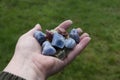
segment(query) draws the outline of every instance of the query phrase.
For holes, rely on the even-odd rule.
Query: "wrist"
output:
[[[7,66],[3,71],[8,72],[21,77],[27,80],[45,80],[45,75],[41,72],[43,71],[38,70],[38,68],[32,63],[34,62],[30,62],[33,60],[29,59],[25,60],[25,59],[18,57],[13,57],[10,62]]]

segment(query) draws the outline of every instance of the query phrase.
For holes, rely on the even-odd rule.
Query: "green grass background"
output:
[[[48,79],[49,80],[120,80],[120,0],[0,0],[0,70],[3,70],[4,68],[8,63],[12,56],[13,55],[15,46],[18,39],[21,35],[31,29],[35,24],[39,23],[43,26],[43,30],[47,29],[51,29],[57,26],[58,24],[67,19],[71,19],[74,23],[71,27],[71,28],[76,27],[81,27],[84,31],[89,33],[92,38],[92,39],[88,47],[68,66],[62,71]]]

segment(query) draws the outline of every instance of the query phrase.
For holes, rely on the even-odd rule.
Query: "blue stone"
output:
[[[52,46],[54,46],[62,49],[64,47],[65,43],[65,38],[60,34],[56,32],[56,33],[53,34],[52,44],[51,42]]]
[[[65,40],[65,46],[66,48],[73,49],[76,45],[76,43],[74,39],[70,38],[69,38]]]
[[[79,38],[79,34],[77,30],[78,29],[72,29],[70,33],[69,32],[69,36],[75,40],[77,44],[78,42],[79,44],[80,39]]]
[[[56,51],[56,49],[54,47],[50,46],[44,46],[42,52],[43,55],[55,55]]]
[[[48,41],[44,41],[42,45],[42,47],[47,46],[52,46],[50,42]]]
[[[56,49],[53,47],[52,46],[50,42],[49,41],[45,41],[42,45],[43,51],[42,49],[42,54],[45,55],[54,55],[56,53]]]
[[[46,36],[43,32],[39,31],[35,31],[34,34],[34,36],[41,45],[46,39]]]

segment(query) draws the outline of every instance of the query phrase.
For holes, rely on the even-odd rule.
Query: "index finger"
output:
[[[70,26],[72,23],[72,21],[71,20],[67,20],[63,22],[54,29],[57,30],[60,28],[65,29],[63,30],[67,30]]]

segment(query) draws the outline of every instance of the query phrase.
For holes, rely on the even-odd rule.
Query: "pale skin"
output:
[[[87,33],[83,33],[80,37],[80,41],[76,46],[69,54],[64,60],[61,60],[57,58],[50,56],[46,56],[41,54],[41,46],[33,36],[34,32],[37,30],[42,30],[41,26],[38,23],[34,28],[29,31],[21,36],[18,41],[15,49],[14,55],[11,60],[7,66],[3,71],[9,72],[16,75],[26,79],[29,80],[45,80],[52,75],[58,72],[62,69],[77,57],[81,52],[88,44],[90,40],[91,39]],[[72,23],[72,21],[70,20],[66,20],[57,27],[55,29],[59,28],[63,28],[63,29],[67,30],[67,29]]]

